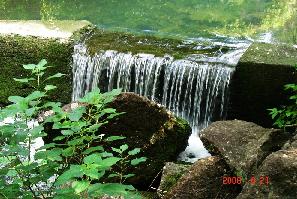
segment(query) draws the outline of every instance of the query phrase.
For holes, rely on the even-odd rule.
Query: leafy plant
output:
[[[297,124],[297,84],[287,84],[283,87],[286,91],[290,91],[292,93],[290,97],[289,98],[292,102],[292,104],[287,106],[282,106],[282,108],[280,109],[276,108],[268,109],[270,112],[271,117],[275,120],[274,125],[278,126],[280,128],[284,128],[286,131],[286,128],[292,128],[296,130]],[[297,64],[295,67],[296,71],[297,69]]]
[[[139,198],[133,186],[123,184],[126,179],[135,175],[124,173],[128,165],[136,166],[147,159],[143,158],[132,158],[140,152],[138,148],[129,150],[128,145],[124,144],[117,148],[113,147],[111,151],[105,151],[105,145],[125,138],[120,136],[111,136],[107,137],[103,134],[99,134],[100,128],[112,119],[124,113],[117,113],[115,109],[107,108],[107,104],[111,102],[122,90],[114,90],[108,93],[101,93],[97,88],[78,101],[83,105],[73,109],[68,112],[63,110],[60,102],[46,102],[45,97],[57,87],[50,84],[42,85],[52,79],[61,77],[65,74],[58,73],[45,78],[45,72],[48,67],[46,60],[41,60],[37,65],[31,64],[22,66],[27,70],[31,70],[33,77],[14,80],[18,82],[29,84],[36,90],[25,97],[11,95],[8,99],[12,104],[0,110],[0,120],[2,124],[0,128],[0,177],[0,194],[2,198],[90,198],[99,197],[104,195],[121,196],[132,198]],[[45,125],[52,125],[52,129],[60,131],[60,135],[54,138],[52,142],[39,148],[33,147],[36,141],[46,136]],[[43,122],[38,124],[35,119],[39,113],[50,110],[50,114],[45,118]],[[118,181],[115,183],[103,183],[110,178]],[[11,118],[12,122],[6,122],[7,118]]]

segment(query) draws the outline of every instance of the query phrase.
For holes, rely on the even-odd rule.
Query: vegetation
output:
[[[88,105],[75,108],[68,112],[62,110],[60,102],[49,102],[45,100],[47,95],[57,87],[47,83],[52,80],[64,76],[61,72],[46,78],[47,61],[43,60],[36,64],[23,65],[24,69],[31,71],[33,77],[13,80],[21,83],[28,84],[35,90],[26,97],[16,96],[11,96],[7,99],[12,103],[0,110],[0,120],[2,124],[0,128],[0,192],[1,198],[81,198],[97,198],[105,195],[120,196],[131,198],[138,198],[139,196],[133,186],[124,184],[126,179],[135,174],[125,174],[125,168],[130,165],[135,166],[145,161],[146,157],[135,158],[134,156],[140,152],[140,148],[130,149],[126,143],[117,148],[105,146],[111,146],[114,141],[125,139],[120,136],[106,136],[100,133],[100,127],[108,123],[112,119],[124,113],[117,113],[115,109],[105,107],[122,91],[116,90],[102,94],[97,89],[89,93],[79,101]],[[60,135],[54,138],[52,143],[46,144],[39,148],[34,146],[38,140],[47,135],[45,131],[46,125],[51,125],[52,129],[60,131]],[[43,122],[38,124],[35,119],[42,111],[46,116]],[[7,118],[12,118],[11,122],[7,122]]]
[[[279,109],[277,108],[270,109],[269,108],[271,117],[275,120],[275,121],[274,125],[285,130],[288,128],[293,129],[296,131],[297,127],[297,84],[293,84],[286,84],[284,89],[288,91],[291,91],[292,95],[288,98],[292,101],[292,104],[287,106],[281,106],[283,107]],[[295,67],[296,71],[297,69],[297,64]]]

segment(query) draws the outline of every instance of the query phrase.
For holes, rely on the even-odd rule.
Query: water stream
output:
[[[246,45],[217,57],[208,58],[205,62],[205,56],[197,58],[193,55],[183,59],[175,59],[168,55],[161,57],[157,57],[151,54],[141,54],[123,53],[112,50],[101,51],[92,56],[88,52],[86,45],[82,43],[75,45],[73,60],[73,93],[72,100],[74,101],[83,96],[89,91],[96,87],[104,91],[109,91],[115,88],[122,88],[124,92],[134,92],[140,95],[145,96],[154,101],[163,105],[177,116],[186,119],[192,127],[192,134],[189,139],[189,145],[185,151],[180,155],[180,159],[187,161],[194,161],[209,155],[198,136],[199,131],[209,125],[213,121],[225,119],[228,103],[229,84],[234,68],[232,64],[237,63],[239,57],[247,47]]]

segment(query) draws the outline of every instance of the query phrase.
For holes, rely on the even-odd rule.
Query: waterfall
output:
[[[207,62],[201,62],[189,59],[184,59],[176,60],[170,56],[159,57],[149,54],[141,54],[123,53],[112,50],[108,50],[100,52],[92,56],[88,54],[86,46],[82,43],[75,46],[73,58],[73,93],[72,100],[75,101],[79,98],[84,96],[87,92],[98,86],[102,91],[109,91],[115,88],[122,88],[124,92],[134,92],[162,104],[176,115],[185,119],[189,122],[193,130],[192,136],[190,137],[189,144],[190,145],[182,155],[182,160],[189,160],[187,157],[191,154],[194,156],[203,157],[209,155],[198,138],[198,133],[202,128],[206,127],[213,121],[220,119],[224,119],[226,115],[226,109],[228,102],[228,90],[230,81],[234,68],[223,63]]]

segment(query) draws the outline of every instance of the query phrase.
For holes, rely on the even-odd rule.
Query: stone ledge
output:
[[[0,35],[9,35],[14,34],[12,35],[29,36],[33,36],[43,38],[57,39],[63,41],[67,41],[73,36],[75,32],[79,31],[84,28],[91,25],[91,23],[85,20],[76,21],[72,20],[51,21],[31,20],[0,20]]]

